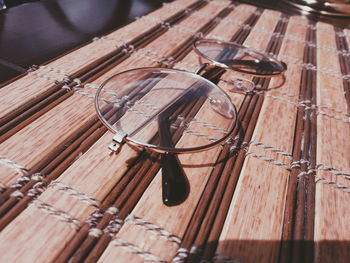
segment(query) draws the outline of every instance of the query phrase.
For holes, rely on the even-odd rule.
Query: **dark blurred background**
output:
[[[0,0],[0,4],[4,4],[0,12],[0,83],[4,82],[24,72],[34,64],[40,64],[89,41],[94,37],[104,35],[113,30],[130,22],[136,17],[146,14],[162,6],[162,3],[171,1],[153,0],[57,0],[35,1],[13,0]]]

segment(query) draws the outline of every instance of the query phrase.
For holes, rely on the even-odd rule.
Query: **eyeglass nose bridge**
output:
[[[210,63],[206,62],[204,63],[203,63],[195,69],[194,74],[200,75],[203,71],[215,68],[226,70],[226,68],[222,67],[222,66],[212,62]]]
[[[225,81],[228,82],[232,82],[228,84],[233,85],[233,86],[229,91],[229,92],[233,92],[241,94],[253,94],[255,91],[255,83],[251,80],[241,77],[235,77],[234,75],[234,77],[229,80],[231,81]],[[208,70],[214,68],[219,68],[225,70],[227,69],[220,66],[221,65],[217,65],[214,63],[206,63],[208,62],[201,64],[194,72],[195,74],[200,75],[203,71]]]
[[[208,69],[208,68],[210,64],[208,63],[204,63],[200,65],[194,72],[194,73],[198,75],[204,71],[204,70]]]

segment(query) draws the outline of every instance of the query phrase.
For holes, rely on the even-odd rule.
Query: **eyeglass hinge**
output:
[[[117,153],[119,153],[123,144],[125,143],[125,138],[127,137],[127,133],[126,133],[122,131],[118,131],[114,137],[112,138],[112,142],[108,147],[109,151],[110,149],[110,154]]]

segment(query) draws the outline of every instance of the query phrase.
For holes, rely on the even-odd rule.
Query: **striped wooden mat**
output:
[[[0,159],[0,262],[259,262],[350,262],[350,213],[346,205],[350,203],[350,111],[350,30],[335,27],[331,25],[231,1],[177,0],[111,33],[44,65],[34,66],[24,75],[0,88],[0,112],[1,134]],[[228,94],[238,109],[239,125],[227,143],[207,151],[179,156],[191,185],[189,197],[183,204],[172,207],[163,206],[161,195],[161,179],[157,154],[125,146],[119,154],[110,156],[106,148],[113,136],[96,117],[93,98],[99,85],[115,73],[136,67],[151,66],[170,67],[194,71],[198,64],[198,58],[192,49],[192,42],[201,37],[233,41],[278,58],[286,63],[288,68],[283,76],[268,78],[242,76],[255,82],[256,92],[249,94],[231,92],[230,78],[239,74],[227,71],[218,83]]]

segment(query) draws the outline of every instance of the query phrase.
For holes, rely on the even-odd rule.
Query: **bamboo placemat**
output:
[[[259,262],[348,262],[350,257],[350,213],[347,208],[350,197],[350,129],[350,55],[349,50],[350,30],[331,25],[227,0],[214,1],[196,0],[177,0],[111,33],[44,65],[34,66],[23,76],[0,88],[0,121],[1,125],[0,154],[0,262],[9,262]],[[125,146],[119,154],[110,156],[106,148],[113,135],[107,131],[96,116],[93,99],[99,85],[111,75],[129,69],[147,66],[162,66],[194,71],[199,65],[198,57],[192,50],[192,42],[202,37],[235,42],[276,57],[287,64],[287,70],[283,76],[272,78],[261,78],[226,72],[218,83],[228,94],[238,109],[239,123],[231,139],[222,145],[204,152],[179,156],[191,186],[190,194],[183,204],[167,208],[161,201],[161,175],[158,154],[139,150]],[[230,81],[233,76],[240,76],[252,80],[258,88],[252,93],[247,94],[232,92]],[[207,124],[204,128],[197,123],[192,134],[179,140],[178,145],[184,145],[192,140],[208,140],[211,132]],[[197,116],[209,123],[213,121],[202,106]],[[144,136],[153,137],[154,130]]]

